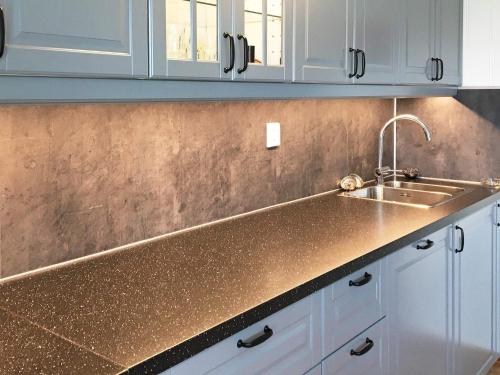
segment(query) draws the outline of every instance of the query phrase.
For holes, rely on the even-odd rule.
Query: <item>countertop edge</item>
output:
[[[133,366],[121,373],[133,375],[148,374],[159,374],[188,359],[261,320],[310,295],[362,268],[422,238],[439,230],[500,199],[500,191],[472,204],[385,245],[328,272],[278,296],[230,319],[208,330]]]

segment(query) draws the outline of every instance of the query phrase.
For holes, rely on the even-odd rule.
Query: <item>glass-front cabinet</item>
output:
[[[274,80],[281,81],[291,79],[292,39],[292,32],[291,18],[292,6],[290,0],[233,0],[234,32],[236,39],[236,67],[233,77],[238,80],[244,79],[257,80]]]
[[[232,26],[231,17],[231,0],[151,0],[150,23],[151,46],[150,51],[150,70],[153,77],[187,78],[198,79],[232,79],[231,64],[236,42],[236,38],[231,33]]]
[[[292,52],[291,23],[291,0],[150,0],[150,33],[151,37],[150,60],[151,75],[158,78],[203,79],[268,80],[282,81],[291,78],[291,56]]]

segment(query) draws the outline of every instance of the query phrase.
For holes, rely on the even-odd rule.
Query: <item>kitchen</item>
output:
[[[0,374],[395,374],[499,374],[500,349],[500,108],[500,28],[492,18],[500,12],[499,0],[85,0],[0,0],[0,185],[2,191],[0,217]]]

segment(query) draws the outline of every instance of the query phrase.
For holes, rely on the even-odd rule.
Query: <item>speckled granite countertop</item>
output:
[[[90,373],[95,374],[132,373],[156,373],[166,369],[267,316],[378,259],[500,198],[498,191],[478,187],[442,206],[426,209],[340,197],[334,192],[167,236],[148,243],[3,283],[0,287],[0,320],[3,324],[0,339],[0,373]]]

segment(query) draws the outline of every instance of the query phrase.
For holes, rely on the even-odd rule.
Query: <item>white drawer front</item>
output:
[[[321,302],[319,293],[315,293],[240,332],[216,345],[183,362],[171,369],[171,375],[220,374],[228,375],[233,374],[243,375],[248,374],[291,375],[295,374],[302,375],[321,361],[321,327],[320,316]],[[273,335],[263,343],[251,348],[238,348],[237,344],[240,339],[246,341],[250,338],[263,332],[266,325],[273,330]]]
[[[373,324],[385,315],[382,295],[383,285],[383,273],[382,268],[386,260],[381,260],[370,265],[340,280],[323,290],[323,306],[322,317],[324,330],[323,335],[323,356],[325,357],[333,352]],[[365,275],[371,279],[365,284],[360,286],[350,285],[350,281],[357,281],[364,280]]]
[[[383,375],[387,374],[387,342],[386,319],[383,319],[348,343],[323,361],[322,366],[322,375]],[[366,344],[372,346],[366,353],[358,356],[352,354],[351,350],[358,351],[362,348],[366,348]],[[371,340],[373,344],[369,344],[367,340]]]

